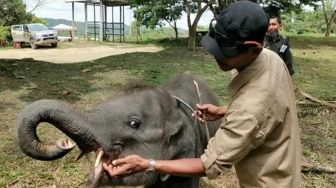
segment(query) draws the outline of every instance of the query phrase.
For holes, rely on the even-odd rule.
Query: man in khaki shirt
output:
[[[215,106],[211,104],[197,105],[198,110],[196,114],[200,117],[205,114],[207,120],[215,120],[224,116],[224,120],[214,137],[210,139],[208,146],[201,158],[196,158],[172,160],[159,160],[155,161],[141,158],[140,156],[134,155],[115,160],[110,164],[104,164],[104,169],[112,176],[124,175],[152,168],[161,173],[179,175],[206,175],[210,178],[215,178],[226,168],[235,167],[239,181],[240,187],[299,187],[300,177],[300,165],[301,153],[300,134],[292,84],[290,76],[281,58],[273,52],[262,47],[263,40],[268,27],[268,16],[258,4],[247,1],[239,1],[232,4],[221,12],[216,23],[202,40],[202,44],[215,58],[220,68],[224,71],[238,70],[237,74],[229,85],[229,91],[232,99],[227,108]]]
[[[279,57],[273,52],[265,48],[253,63],[240,72],[230,83],[229,90],[232,100],[228,107],[224,117],[224,121],[214,137],[209,141],[208,148],[201,157],[203,163],[208,177],[212,178],[217,176],[222,171],[223,167],[234,165],[238,176],[241,187],[299,187],[301,150],[300,145],[300,133],[290,76],[286,70],[285,65]],[[209,104],[200,109],[209,108]]]

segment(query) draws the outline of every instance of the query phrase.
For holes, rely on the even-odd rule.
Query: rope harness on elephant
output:
[[[198,146],[201,145],[201,135],[200,131],[201,127],[200,126],[201,122],[198,119],[196,115],[193,128],[197,137],[196,148],[196,156],[198,157],[201,153],[203,151],[199,151]],[[177,104],[182,104],[192,113],[196,112],[195,111],[186,101],[174,95],[172,95],[174,99],[179,103]],[[208,142],[210,138],[207,133],[207,140]],[[206,125],[205,127],[206,131],[208,131],[208,127]],[[181,105],[178,106],[181,107]]]

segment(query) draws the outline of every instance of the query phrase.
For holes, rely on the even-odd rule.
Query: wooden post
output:
[[[88,40],[88,15],[87,2],[85,2],[84,7],[85,11],[84,9],[85,13],[85,34],[84,35],[85,39],[83,40]]]
[[[97,30],[96,25],[96,4],[93,4],[94,10],[94,37],[96,42],[97,38],[97,33],[96,28]]]
[[[120,44],[122,41],[122,9],[120,5],[119,10],[119,19],[120,17],[119,22],[119,32]]]
[[[112,40],[114,43],[114,37],[115,33],[114,24],[115,24],[114,21],[114,7],[112,4]]]
[[[72,41],[74,41],[74,28],[75,24],[74,17],[74,2],[72,2],[72,32],[71,30],[72,33],[71,38],[72,36]]]
[[[102,43],[103,39],[103,26],[104,16],[103,11],[104,13],[103,8],[103,0],[100,0],[100,40]]]
[[[108,41],[107,30],[107,5],[105,1],[104,10],[104,22],[105,20],[104,27],[104,40],[107,41]]]
[[[123,4],[123,42],[125,42],[125,7]]]

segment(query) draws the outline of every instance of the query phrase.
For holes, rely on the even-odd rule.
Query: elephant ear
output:
[[[175,98],[169,93],[169,91],[163,89],[159,89],[159,98],[161,107],[163,114],[164,119],[163,122],[165,122],[162,128],[164,132],[165,148],[168,148],[165,154],[165,158],[168,159],[171,157],[168,157],[175,154],[168,154],[170,153],[174,153],[177,151],[171,152],[169,152],[170,145],[175,147],[179,144],[178,142],[184,131],[185,127],[185,117],[183,117],[182,109],[180,109],[179,105]],[[171,150],[177,150],[175,149],[177,148],[173,149]]]

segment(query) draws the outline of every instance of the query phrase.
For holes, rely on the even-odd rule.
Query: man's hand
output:
[[[225,114],[227,110],[224,106],[219,107],[212,104],[205,104],[201,105],[197,104],[196,107],[196,112],[193,113],[193,117],[194,116],[196,115],[200,121],[204,122],[205,121],[214,121],[219,119],[223,117]],[[203,117],[204,115],[204,119]]]
[[[149,160],[141,158],[140,156],[136,155],[130,155],[130,156],[112,161],[112,164],[103,163],[103,166],[105,170],[109,173],[109,175],[113,177],[118,176],[125,176],[133,174],[140,171],[144,171],[149,168],[150,164],[149,165]]]

